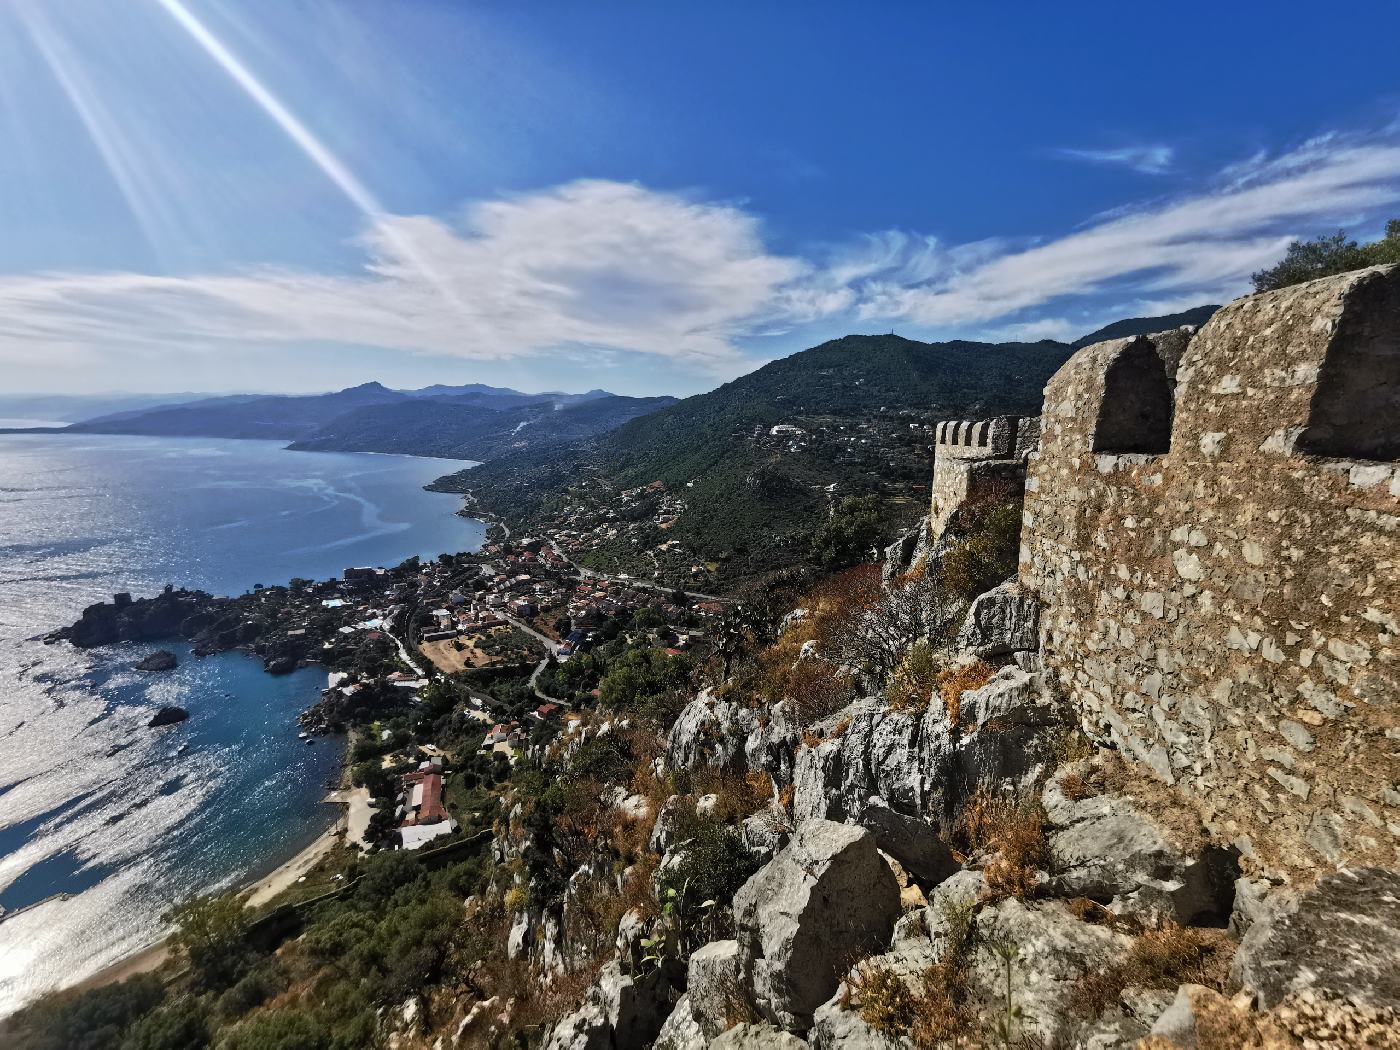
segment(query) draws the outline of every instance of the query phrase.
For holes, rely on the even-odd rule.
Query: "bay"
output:
[[[155,646],[116,646],[87,651],[41,642],[42,634],[73,621],[85,606],[121,590],[146,595],[169,583],[229,595],[262,584],[338,575],[351,565],[393,565],[407,557],[478,548],[485,526],[456,515],[457,499],[421,487],[462,462],[360,454],[288,452],[278,442],[36,434],[0,436],[0,908],[0,1016],[48,990],[72,984],[161,937],[166,909],[195,893],[240,883],[274,867],[318,836],[338,814],[320,801],[338,772],[342,747],[331,739],[304,746],[294,719],[326,683],[324,671],[310,667],[281,678],[266,675],[258,661],[234,652],[197,660],[186,646],[167,645],[180,659],[176,671],[146,675],[132,666]],[[190,720],[156,731],[145,727],[155,709],[169,703],[188,708]]]

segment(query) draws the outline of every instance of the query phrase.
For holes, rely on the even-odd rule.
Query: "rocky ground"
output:
[[[662,908],[637,903],[622,915],[604,953],[588,955],[572,934],[590,879],[624,887],[640,870],[602,847],[594,866],[574,872],[561,911],[518,909],[511,934],[513,951],[559,984],[590,976],[576,1008],[545,1029],[548,1048],[857,1047],[1004,1046],[1008,1047],[1400,1047],[1400,874],[1376,868],[1330,872],[1306,886],[1261,869],[1211,838],[1186,800],[1146,771],[1088,743],[1037,669],[1034,603],[1008,584],[981,597],[966,616],[952,661],[986,668],[977,687],[896,709],[884,695],[864,698],[804,726],[789,705],[702,693],[682,712],[644,776],[605,791],[606,817],[661,855],[649,877]],[[693,869],[695,815],[722,814],[755,870],[729,898],[696,902],[666,890],[666,872]],[[487,1045],[510,1014],[509,1002],[474,1008],[439,1045]],[[760,784],[761,796],[741,808],[703,784]],[[509,864],[523,842],[519,827],[500,837],[498,861]],[[687,783],[694,789],[658,797],[654,785]]]

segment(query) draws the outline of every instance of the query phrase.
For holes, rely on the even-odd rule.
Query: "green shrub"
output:
[[[47,996],[10,1018],[7,1045],[17,1050],[106,1050],[120,1045],[125,1034],[135,1023],[154,1009],[164,998],[163,982],[154,974],[143,974],[124,981],[80,993],[63,993]]]

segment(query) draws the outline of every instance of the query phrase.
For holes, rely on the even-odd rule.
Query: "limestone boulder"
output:
[[[744,1018],[751,1010],[748,965],[737,940],[720,940],[705,945],[693,952],[688,963],[687,996],[692,1015],[699,1029],[706,1038],[712,1039],[729,1027],[732,1022]]]
[[[760,1024],[743,1024],[734,1027],[724,1032],[709,1044],[712,1050],[803,1050],[809,1045],[805,1041],[784,1030],[770,1025]]]
[[[894,875],[880,855],[873,836],[863,828],[816,819],[800,825],[789,844],[738,891],[733,906],[737,940],[759,1015],[787,1030],[801,1032],[811,1027],[813,1011],[833,995],[848,961],[885,946],[900,912],[900,891]]]
[[[1181,925],[1224,925],[1231,913],[1239,871],[1234,852],[1210,845],[1193,810],[1137,800],[1121,792],[1087,787],[1094,772],[1088,763],[1079,763],[1057,774],[1047,786],[1042,799],[1049,827],[1048,838],[1055,872],[1051,887],[1062,897],[1084,896],[1105,904],[1119,915],[1134,916],[1150,926],[1168,920]]]
[[[767,772],[776,780],[785,782],[791,778],[795,752],[800,738],[800,730],[786,702],[756,708],[732,701],[718,699],[706,690],[685,707],[667,735],[666,762],[671,767],[692,770],[707,768],[735,773]]]
[[[1055,749],[1068,714],[1045,686],[1042,676],[1010,665],[1001,669],[985,686],[962,693],[955,723],[941,703],[933,702],[925,712],[919,738],[920,791],[926,816],[949,826],[969,799],[981,789],[1023,797],[1029,795],[1055,762]]]
[[[761,862],[766,863],[791,840],[792,820],[782,808],[775,805],[750,816],[743,821],[742,834],[744,842]]]
[[[658,1033],[654,1045],[665,1050],[706,1050],[708,1041],[692,1014],[688,992],[680,997]]]
[[[1272,1007],[1291,994],[1308,992],[1326,1000],[1352,1004],[1366,1010],[1400,1011],[1400,873],[1379,868],[1342,869],[1319,880],[1316,885],[1277,907],[1252,925],[1240,945],[1232,965],[1232,980],[1258,995],[1262,1007]]]
[[[853,820],[875,797],[890,808],[907,813],[920,813],[922,801],[919,740],[920,716],[916,712],[892,711],[879,699],[866,699],[849,706],[817,726],[830,735],[818,747],[804,747],[798,750],[794,778],[793,814],[798,822],[812,819]]]
[[[1038,632],[1039,604],[1037,598],[1012,581],[1001,585],[977,597],[971,605],[957,639],[957,648],[983,659],[1007,656],[1014,653],[1036,651],[1039,646]]]
[[[975,950],[971,969],[974,986],[982,999],[993,1003],[1005,999],[1009,971],[1012,999],[1023,1013],[1022,1034],[1038,1036],[1048,1045],[1063,1045],[1071,1037],[1077,1018],[1070,1004],[1077,984],[1086,974],[1100,972],[1124,961],[1131,946],[1131,938],[1104,927],[1081,922],[1059,901],[1028,903],[1012,898],[983,907],[974,918]]]

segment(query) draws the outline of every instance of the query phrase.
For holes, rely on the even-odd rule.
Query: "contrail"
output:
[[[451,305],[460,307],[461,303],[445,280],[433,270],[412,242],[392,226],[385,210],[372,193],[336,155],[293,113],[179,0],[155,0],[279,127],[348,199],[374,224],[379,227],[400,253]]]

